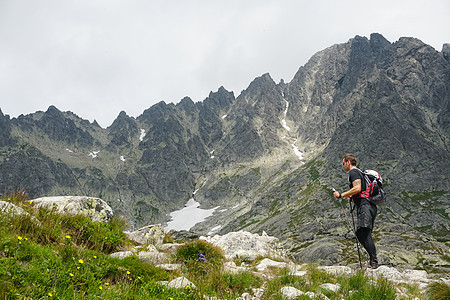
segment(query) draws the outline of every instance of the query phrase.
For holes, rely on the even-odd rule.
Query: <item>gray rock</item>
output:
[[[164,252],[167,251],[172,252],[176,250],[181,244],[177,243],[166,243],[158,246],[158,248],[159,250]]]
[[[72,215],[83,214],[89,217],[93,222],[107,222],[113,217],[113,212],[110,206],[106,202],[99,198],[84,196],[57,196],[55,197],[44,197],[31,200],[34,204],[36,208],[43,207],[52,210],[54,210],[59,213],[63,213]]]
[[[323,270],[330,274],[337,276],[346,275],[350,275],[355,272],[349,267],[347,266],[319,266],[318,269]]]
[[[277,238],[269,236],[264,232],[260,235],[244,231],[237,232],[231,232],[223,236],[217,235],[210,237],[200,237],[203,239],[215,245],[220,247],[224,250],[226,258],[243,257],[251,259],[254,259],[259,256],[283,257],[285,253]]]
[[[7,214],[14,216],[23,215],[30,215],[25,210],[9,202],[5,201],[0,201],[0,213]]]
[[[259,271],[263,271],[267,269],[268,267],[285,268],[289,267],[289,264],[285,262],[279,262],[271,260],[272,259],[264,258],[256,267],[256,269]]]
[[[168,287],[172,288],[183,289],[189,286],[192,288],[196,289],[196,286],[190,281],[187,278],[183,277],[179,277],[175,279],[174,279],[168,283]]]
[[[133,252],[131,251],[122,251],[120,252],[111,253],[110,256],[111,257],[116,258],[123,259],[129,256],[132,256],[133,254]]]
[[[339,291],[341,287],[341,285],[340,284],[336,284],[327,283],[320,285],[320,289],[321,288],[325,290],[331,291],[335,293]]]
[[[305,263],[314,262],[323,265],[331,265],[335,264],[341,260],[340,254],[342,251],[341,249],[342,245],[337,241],[329,238],[325,238],[316,241],[312,244],[298,251],[296,255],[297,260]]]
[[[140,260],[154,265],[158,264],[162,264],[166,262],[167,262],[168,258],[166,254],[165,253],[155,252],[142,251],[138,253],[138,256]]]
[[[143,244],[153,244],[157,246],[162,244],[165,236],[165,234],[164,230],[161,225],[157,224],[159,225],[152,225],[146,226],[135,231],[128,233],[127,234],[128,238],[138,243]]]
[[[305,294],[304,293],[304,292],[293,287],[287,286],[286,287],[282,287],[280,291],[283,297],[287,299],[295,299],[300,296]]]

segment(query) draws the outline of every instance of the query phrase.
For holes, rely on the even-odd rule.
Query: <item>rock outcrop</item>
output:
[[[150,244],[161,245],[163,242],[165,235],[164,229],[159,225],[149,225],[132,232],[127,233],[128,238],[133,241],[140,244]]]
[[[277,238],[269,236],[264,232],[260,235],[244,231],[240,231],[238,232],[231,232],[222,236],[218,235],[210,237],[200,237],[200,239],[206,240],[206,241],[223,249],[227,258],[232,258],[237,257],[254,259],[259,256],[283,257],[285,254],[283,249]]]
[[[73,215],[82,214],[88,216],[93,222],[107,222],[113,217],[113,212],[110,206],[106,202],[99,198],[83,196],[58,196],[56,197],[44,197],[31,200],[35,207],[38,208],[42,207],[47,209],[54,210],[59,213],[63,213]]]

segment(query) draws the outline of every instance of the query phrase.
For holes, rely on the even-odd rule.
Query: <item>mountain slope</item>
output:
[[[387,263],[422,264],[426,261],[445,266],[442,256],[448,249],[450,237],[449,199],[450,65],[446,51],[439,52],[415,38],[403,38],[392,44],[379,34],[372,34],[369,39],[357,36],[345,43],[332,46],[317,53],[297,72],[291,82],[275,83],[268,73],[257,78],[236,98],[222,87],[197,104],[185,97],[176,105],[159,102],[134,119],[122,111],[111,126],[104,129],[69,112],[61,112],[53,106],[46,111],[11,119],[0,112],[1,141],[0,170],[0,187],[2,191],[24,188],[31,196],[70,194],[87,194],[103,198],[112,206],[115,212],[126,216],[133,227],[168,221],[168,213],[183,206],[196,190],[195,199],[205,208],[219,207],[212,217],[192,229],[205,234],[213,228],[219,233],[242,229],[254,231],[263,230],[282,239],[293,255],[304,261],[319,261],[332,264],[356,258],[340,205],[331,195],[332,186],[343,191],[347,186],[347,175],[343,172],[340,162],[344,153],[353,152],[358,158],[362,169],[376,169],[384,176],[389,205],[380,208],[376,237],[383,259]]]

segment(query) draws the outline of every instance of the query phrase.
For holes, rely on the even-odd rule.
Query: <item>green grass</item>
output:
[[[443,282],[434,282],[428,286],[427,292],[426,292],[428,299],[435,300],[439,300],[450,299],[450,285],[446,284]]]

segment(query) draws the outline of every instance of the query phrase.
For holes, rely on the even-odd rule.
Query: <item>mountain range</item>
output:
[[[52,106],[46,110],[11,118],[0,110],[0,192],[23,190],[33,197],[61,195],[86,195],[98,197],[108,202],[115,213],[127,217],[131,228],[170,221],[169,213],[183,207],[193,195],[203,208],[216,208],[214,215],[190,230],[203,235],[213,229],[219,234],[241,230],[256,232],[264,231],[280,239],[293,257],[300,261],[333,264],[356,260],[356,250],[340,204],[332,196],[332,187],[344,192],[348,187],[347,174],[342,170],[341,159],[348,152],[356,154],[361,169],[375,169],[383,176],[385,189],[388,195],[387,204],[379,207],[374,236],[382,263],[433,266],[448,269],[450,237],[449,175],[450,169],[450,44],[445,44],[441,52],[415,38],[404,37],[393,43],[375,32],[369,38],[357,36],[344,43],[334,45],[315,54],[305,65],[300,67],[291,81],[276,83],[268,73],[254,79],[238,96],[222,87],[202,101],[194,103],[188,96],[176,104],[160,102],[152,106],[135,118],[122,111],[110,126],[105,128]]]

